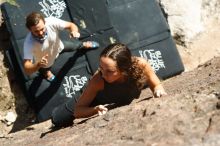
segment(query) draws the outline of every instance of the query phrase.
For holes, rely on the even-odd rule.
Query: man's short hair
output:
[[[45,20],[43,14],[42,14],[38,12],[33,12],[29,14],[26,19],[26,26],[29,30],[32,26],[34,26],[38,24],[40,20],[44,20],[43,21],[45,24]]]

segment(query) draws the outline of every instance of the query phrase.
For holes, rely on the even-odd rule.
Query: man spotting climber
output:
[[[67,48],[68,48],[69,51],[70,46],[66,47],[65,42],[62,42],[59,36],[59,31],[64,30],[64,29],[69,30],[71,39],[72,38],[74,38],[72,43],[71,50],[82,49],[88,49],[100,47],[98,43],[93,41],[82,42],[76,39],[80,37],[80,32],[79,34],[78,28],[74,23],[65,21],[54,17],[50,17],[46,18],[41,14],[37,12],[32,12],[27,16],[26,21],[26,26],[30,32],[27,35],[24,42],[24,68],[25,72],[29,75],[39,70],[40,74],[41,72],[45,78],[46,79],[50,82],[54,80],[55,78],[54,74],[52,73],[50,69],[51,67],[54,63],[55,59],[59,56],[59,53]]]

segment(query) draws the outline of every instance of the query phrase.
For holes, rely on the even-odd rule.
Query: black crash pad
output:
[[[158,76],[164,79],[175,75],[181,73],[184,69],[183,65],[175,44],[171,35],[169,27],[163,14],[156,0],[68,0],[51,1],[37,0],[32,0],[27,2],[26,0],[16,0],[17,5],[12,5],[6,2],[1,5],[2,14],[6,24],[7,29],[10,34],[11,47],[6,50],[7,57],[12,67],[18,76],[25,93],[27,101],[36,112],[38,121],[40,122],[49,119],[53,116],[53,120],[59,121],[59,124],[73,120],[70,116],[74,111],[68,108],[73,108],[74,104],[81,94],[88,81],[99,65],[99,53],[108,45],[115,42],[121,42],[129,46],[133,55],[142,57],[149,61]],[[37,11],[42,12],[46,17],[53,16],[68,21],[72,21],[78,25],[81,34],[80,41],[92,40],[100,42],[100,48],[88,51],[83,51],[63,52],[57,59],[51,70],[56,76],[56,80],[51,83],[45,80],[38,72],[30,76],[25,75],[23,67],[23,42],[28,31],[25,27],[25,18],[31,11]],[[63,31],[60,35],[63,41],[71,42],[67,32]],[[63,111],[68,113],[62,114]]]

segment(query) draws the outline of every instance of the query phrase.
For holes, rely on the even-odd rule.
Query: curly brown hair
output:
[[[138,62],[138,59],[134,57],[132,57],[130,50],[127,46],[121,43],[113,43],[115,44],[111,44],[104,49],[100,55],[100,57],[108,57],[115,61],[116,61],[117,66],[118,68],[129,82],[130,82],[138,87],[138,89],[142,89],[144,87],[146,79],[145,79],[146,77],[144,75],[143,70],[140,66]]]

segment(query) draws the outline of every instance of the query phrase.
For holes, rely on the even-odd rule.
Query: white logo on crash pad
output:
[[[60,0],[44,0],[40,2],[39,1],[39,5],[43,8],[40,11],[47,17],[52,16],[57,18],[61,18],[64,12],[66,7],[66,3],[64,1]]]
[[[148,61],[155,72],[156,72],[161,68],[166,68],[165,65],[165,64],[162,57],[162,53],[159,51],[155,51],[154,49],[150,49],[148,50],[139,50],[139,52],[140,56],[146,59],[147,61],[148,59]]]
[[[85,85],[88,80],[86,76],[80,77],[80,75],[73,75],[69,76],[66,76],[64,77],[65,81],[65,83],[63,84],[66,95],[66,97],[72,98],[74,93],[75,95],[76,93],[76,91],[80,91],[81,88]]]

